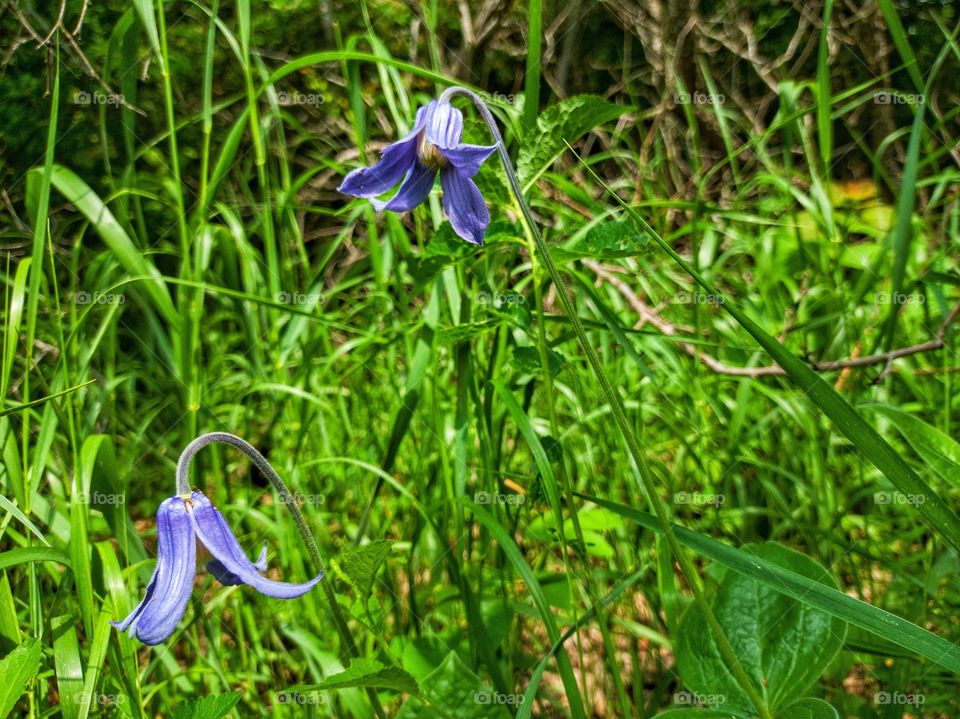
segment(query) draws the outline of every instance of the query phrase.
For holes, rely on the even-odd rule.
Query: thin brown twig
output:
[[[889,372],[895,360],[905,357],[937,350],[944,347],[946,331],[960,313],[960,302],[958,302],[940,325],[933,338],[925,342],[872,355],[829,361],[810,362],[809,366],[816,371],[826,372],[884,364],[884,373]],[[664,318],[655,310],[640,299],[630,286],[609,268],[595,261],[585,260],[584,264],[594,271],[598,278],[610,283],[629,303],[639,317],[636,328],[648,323],[667,336],[674,337],[678,335],[676,326]],[[770,376],[786,376],[786,372],[778,365],[754,367],[741,367],[728,365],[701,350],[697,345],[679,340],[676,344],[692,357],[697,359],[718,374],[756,378]]]

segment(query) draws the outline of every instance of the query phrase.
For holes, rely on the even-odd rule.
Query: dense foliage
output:
[[[240,0],[35,3],[16,0],[0,5],[0,207],[4,292],[0,383],[0,716],[166,716],[655,717],[674,719],[955,717],[958,713],[960,566],[955,316],[960,312],[960,20],[952,2],[505,2]],[[462,242],[446,217],[439,188],[411,213],[382,212],[336,188],[414,126],[415,111],[455,84],[476,91],[494,113],[525,198],[518,198],[495,154],[475,175],[492,217],[482,248]],[[266,543],[268,579],[304,583],[323,569],[324,580],[300,597],[280,601],[231,580],[223,566],[197,571],[172,637],[148,647],[109,626],[138,606],[158,561],[158,506],[172,495],[179,453],[200,433],[230,432],[253,444],[277,471],[219,443],[197,453],[189,478],[223,513],[251,562]],[[459,97],[467,143],[493,143],[479,113]]]

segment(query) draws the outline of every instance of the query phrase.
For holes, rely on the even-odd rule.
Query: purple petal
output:
[[[185,500],[176,496],[166,500],[160,505],[157,515],[158,549],[157,564],[143,600],[125,620],[112,624],[122,631],[129,629],[129,636],[137,638],[145,644],[154,645],[166,640],[173,632],[183,616],[192,590],[196,567],[196,542]]]
[[[496,150],[498,146],[482,146],[462,144],[456,147],[443,149],[442,153],[463,177],[472,178],[479,170],[484,161]]]
[[[443,207],[456,233],[463,239],[473,244],[482,245],[485,230],[489,222],[489,213],[479,190],[472,180],[461,175],[456,169],[446,168],[441,174],[441,183],[443,190]]]
[[[426,140],[440,148],[446,149],[455,147],[459,144],[462,137],[463,125],[463,114],[449,103],[437,104],[427,116],[426,129]]]
[[[395,196],[388,201],[382,201],[371,198],[371,202],[378,211],[383,209],[399,212],[410,210],[422,203],[426,198],[433,187],[437,172],[437,168],[428,168],[418,161],[416,161]]]
[[[224,585],[238,585],[243,583],[241,579],[235,574],[226,569],[220,560],[213,559],[208,562],[206,566],[208,571],[213,574],[220,583]],[[258,559],[254,564],[257,570],[262,573],[267,570],[267,547],[265,544]]]
[[[382,194],[397,184],[410,169],[415,162],[418,138],[426,123],[431,109],[429,105],[418,109],[414,125],[410,132],[402,138],[389,145],[382,151],[380,160],[373,166],[355,169],[346,176],[338,189],[342,193],[364,198],[370,198]]]
[[[190,515],[196,535],[213,556],[220,562],[227,571],[237,576],[242,583],[251,586],[267,596],[286,599],[297,597],[305,593],[321,580],[322,573],[308,582],[301,584],[293,584],[269,580],[260,575],[258,567],[249,560],[222,515],[202,493],[194,490]]]

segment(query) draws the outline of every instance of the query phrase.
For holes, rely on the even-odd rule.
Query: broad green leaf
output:
[[[510,715],[505,706],[506,701],[515,697],[520,701],[523,695],[510,695],[503,698],[491,689],[483,686],[479,678],[463,663],[455,652],[451,651],[440,665],[421,682],[422,698],[411,697],[401,706],[396,719],[433,719],[439,715],[450,719],[507,719]]]
[[[840,715],[835,708],[823,700],[815,698],[804,698],[784,708],[781,712],[776,715],[777,719],[840,719]]]
[[[710,600],[711,607],[745,670],[770,708],[777,709],[800,697],[816,680],[840,650],[846,634],[846,623],[821,610],[811,607],[783,594],[768,584],[723,568],[717,573],[718,591]],[[724,697],[724,707],[749,711],[753,704],[732,676],[717,646],[704,614],[693,603],[681,619],[676,647],[677,666],[684,685],[695,695],[713,695]],[[776,543],[743,546],[744,552],[838,591],[837,585],[829,573],[807,556]]]
[[[517,171],[522,187],[527,190],[564,150],[567,143],[572,143],[594,128],[619,117],[631,108],[615,104],[595,95],[578,95],[559,102],[540,114],[537,120],[537,127],[520,149],[517,165]]]
[[[2,680],[0,684],[0,719],[8,716],[19,698],[25,690],[28,682],[35,676],[40,666],[41,646],[37,639],[31,638],[11,652],[0,661],[0,676]]]
[[[891,405],[869,404],[865,408],[883,415],[891,420],[893,425],[920,456],[927,463],[944,478],[960,486],[960,445],[949,436],[910,413]]]
[[[376,540],[360,547],[349,551],[339,560],[341,567],[349,580],[361,596],[368,595],[377,572],[391,552],[392,542],[385,540]]]
[[[419,694],[419,688],[415,679],[402,668],[395,666],[387,666],[376,660],[362,657],[354,659],[346,670],[326,678],[319,683],[292,686],[288,691],[302,693],[320,690],[340,689],[353,687],[386,689],[411,694]]]
[[[826,586],[807,577],[768,561],[761,557],[727,545],[677,525],[672,526],[679,542],[701,556],[717,562],[741,574],[766,584],[789,596],[881,637],[956,673],[960,673],[960,649],[951,642],[891,613]],[[586,500],[607,508],[651,531],[659,533],[663,531],[660,521],[649,513],[596,497],[577,493]]]
[[[223,695],[183,701],[174,708],[170,719],[220,719],[228,714],[238,702],[241,696],[239,692],[233,692]]]

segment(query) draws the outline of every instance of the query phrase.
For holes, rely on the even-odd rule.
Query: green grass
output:
[[[258,3],[166,5],[141,0],[114,13],[97,70],[130,104],[79,108],[69,98],[85,85],[62,31],[53,33],[42,119],[45,152],[7,193],[0,386],[0,654],[4,658],[0,716],[86,716],[551,717],[716,717],[680,709],[685,699],[723,696],[722,711],[782,719],[800,715],[891,718],[922,696],[921,716],[956,715],[960,446],[954,440],[960,174],[950,152],[956,97],[948,83],[960,60],[953,19],[939,14],[930,63],[887,1],[878,8],[897,55],[887,75],[859,82],[835,70],[828,27],[847,16],[826,2],[807,73],[781,78],[764,114],[703,54],[670,92],[725,98],[659,116],[626,73],[605,99],[554,97],[558,37],[548,2],[526,5],[516,35],[536,34],[513,69],[528,100],[495,94],[495,77],[451,70],[447,30],[460,13],[443,2],[421,3],[420,50],[402,56],[380,3],[334,14],[323,43],[295,56],[274,45]],[[167,643],[145,648],[109,627],[139,603],[155,563],[157,505],[173,494],[176,459],[193,437],[210,430],[236,433],[261,450],[289,486],[320,549],[325,586],[288,603],[217,583],[202,566],[185,617]],[[482,250],[457,241],[436,194],[409,215],[384,214],[334,191],[341,177],[411,127],[416,108],[456,84],[488,97],[543,241],[536,235],[493,158],[478,176],[493,218]],[[266,542],[271,577],[303,582],[319,569],[283,498],[238,451],[218,444],[199,453],[191,477],[220,507],[251,554]],[[806,620],[788,654],[765,657],[806,668],[811,678],[766,664],[758,677],[741,628],[772,617],[776,591]],[[880,116],[876,93],[906,88],[938,101],[898,108],[896,128],[876,144],[856,118]],[[80,111],[95,150],[93,169],[63,150]],[[805,637],[847,623],[818,665]],[[482,122],[460,100],[469,142],[491,142]],[[937,346],[858,366],[856,359],[932,342]],[[851,183],[846,152],[868,167],[866,185]],[[208,697],[224,697],[222,710],[183,704]],[[703,667],[703,676],[678,671],[685,658]],[[710,673],[734,656],[743,671]],[[693,642],[684,630],[702,620],[707,630]],[[621,38],[599,38],[596,49],[620,48]],[[758,604],[736,603],[747,586]],[[806,556],[761,548],[769,541]]]

